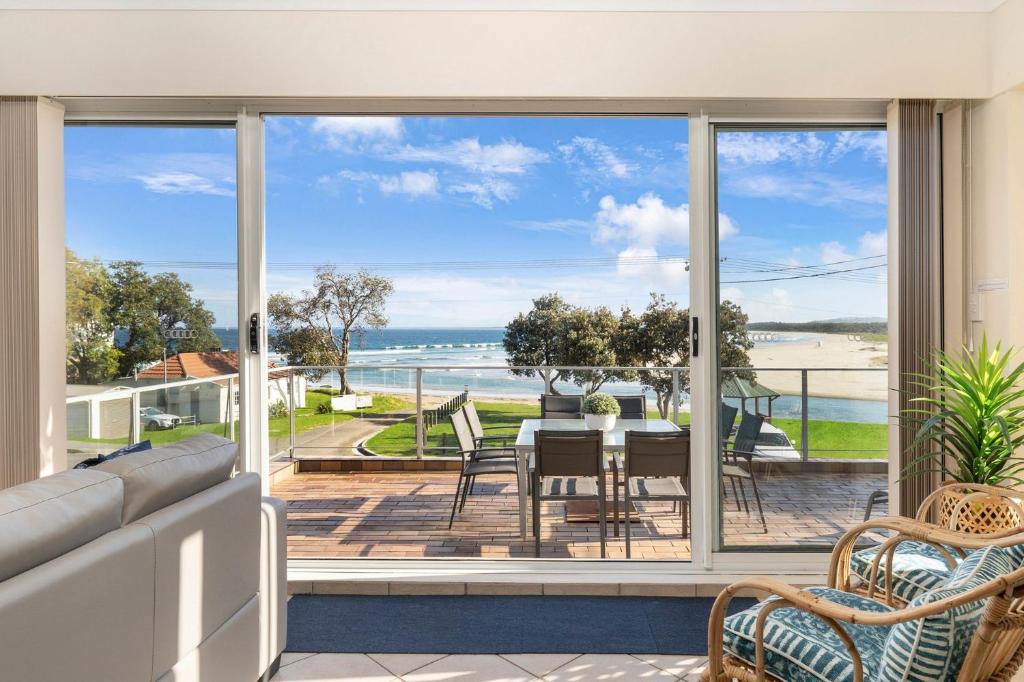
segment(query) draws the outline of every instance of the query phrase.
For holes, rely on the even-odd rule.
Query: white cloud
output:
[[[859,240],[859,252],[864,256],[871,256],[886,255],[888,245],[886,231],[872,232],[869,231],[864,233]]]
[[[438,190],[438,177],[434,172],[412,171],[401,172],[398,176],[387,176],[380,179],[379,184],[380,191],[385,194],[403,194],[410,197],[416,197],[436,195]]]
[[[76,159],[69,163],[69,177],[79,180],[98,183],[139,182],[148,191],[163,194],[202,194],[229,197],[235,196],[235,159],[232,155],[212,153],[172,153],[168,154],[143,154],[129,155],[102,162],[80,162]]]
[[[850,153],[859,151],[865,159],[872,160],[880,164],[888,163],[888,149],[886,133],[882,131],[842,131],[837,137],[836,142],[829,155],[830,161],[835,161]]]
[[[846,247],[837,241],[830,241],[822,244],[820,248],[822,263],[828,264],[851,260],[854,256],[846,249]]]
[[[439,181],[435,171],[408,171],[395,175],[385,175],[364,171],[355,171],[344,169],[339,171],[333,176],[321,176],[317,181],[317,186],[334,193],[339,182],[347,182],[361,188],[367,185],[375,185],[383,195],[399,194],[412,198],[417,198],[437,195],[439,188]]]
[[[844,245],[837,241],[830,241],[820,244],[821,263],[832,263],[850,260],[857,257],[864,258],[883,256],[887,254],[887,235],[885,231],[874,232],[866,231],[858,238],[856,252],[852,252]]]
[[[888,200],[886,185],[881,183],[866,183],[842,179],[824,174],[793,175],[775,174],[753,174],[730,177],[727,181],[727,186],[730,192],[745,196],[761,198],[780,199],[824,206],[853,203],[868,206],[885,206]]]
[[[345,116],[343,117],[317,117],[312,124],[311,130],[322,137],[329,148],[344,149],[359,141],[398,141],[404,133],[404,127],[400,118],[385,116]]]
[[[595,239],[603,243],[625,241],[632,247],[651,248],[663,243],[689,246],[689,206],[684,203],[677,206],[666,205],[660,197],[652,193],[645,193],[634,203],[619,204],[611,194],[604,197],[599,201],[599,210],[595,217],[596,228]],[[734,236],[738,231],[731,219],[723,213],[719,215],[719,230],[721,239]]]
[[[827,150],[828,144],[814,133],[757,133],[736,132],[723,133],[717,137],[717,151],[719,158],[725,161],[750,165],[759,164],[772,164],[780,162],[789,162],[804,164],[819,160]]]
[[[533,166],[548,161],[548,155],[541,150],[524,145],[514,140],[505,140],[494,145],[482,144],[478,138],[464,138],[440,145],[416,147],[411,145],[406,145],[385,153],[386,158],[396,161],[440,163],[487,175],[524,174]]]
[[[591,223],[587,221],[578,219],[553,219],[549,220],[531,220],[515,221],[510,224],[517,229],[538,232],[554,232],[568,234],[584,234],[589,233],[592,227]]]
[[[142,183],[146,190],[162,194],[202,194],[218,196],[234,196],[235,192],[231,189],[219,186],[214,181],[193,173],[183,172],[166,172],[134,177]]]
[[[608,145],[594,138],[577,136],[569,143],[558,146],[558,150],[566,161],[579,167],[588,167],[601,176],[617,179],[626,179],[633,175],[639,168],[637,164],[623,159]]]
[[[515,186],[502,178],[485,177],[477,182],[467,182],[453,185],[448,188],[449,193],[468,195],[471,201],[485,208],[493,208],[494,201],[498,200],[507,203],[516,193]]]

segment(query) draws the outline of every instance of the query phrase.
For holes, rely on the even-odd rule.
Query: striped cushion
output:
[[[825,682],[844,682],[854,680],[853,663],[843,643],[830,627],[816,616],[794,608],[781,608],[772,612],[767,619],[764,632],[766,672],[772,676],[790,682],[818,681]],[[726,618],[724,629],[724,645],[727,652],[751,665],[755,663],[755,632],[757,615],[763,606],[777,598],[773,597],[745,611]],[[890,627],[841,624],[854,641],[862,657],[865,681],[874,679]],[[824,587],[811,587],[806,591],[823,596],[832,602],[863,610],[886,613],[893,609],[872,599]]]
[[[1017,568],[1024,566],[1024,543],[1013,545],[1004,548],[1004,550],[1008,555],[1013,563]]]
[[[962,605],[928,617],[893,626],[889,632],[881,662],[878,679],[887,682],[937,682],[956,679],[984,609],[986,601],[982,600]],[[955,596],[1014,570],[1015,565],[1007,553],[1000,548],[990,546],[973,552],[965,558],[945,585],[918,597],[908,604],[908,608],[932,603]]]
[[[944,584],[952,575],[955,567],[951,568],[940,551],[930,544],[916,541],[907,541],[898,545],[893,558],[893,592],[896,597],[904,602],[909,602],[921,595]],[[851,558],[851,572],[867,583],[870,577],[872,563],[879,548],[875,546],[854,553]],[[876,585],[884,593],[888,560],[884,559],[880,562]],[[949,551],[959,565],[960,560],[954,551]]]

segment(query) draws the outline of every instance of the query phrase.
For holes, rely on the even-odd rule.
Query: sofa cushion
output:
[[[941,552],[931,544],[909,540],[899,544],[892,560],[892,583],[894,596],[904,602],[909,602],[921,595],[944,584],[948,581],[960,560],[955,552],[950,549],[950,553],[956,563],[951,567]],[[852,556],[850,564],[851,572],[861,578],[865,583],[869,582],[871,567],[878,550],[878,545],[855,552]],[[880,595],[884,595],[886,577],[889,567],[884,556],[880,563],[876,583]]]
[[[260,478],[254,473],[244,473],[228,481],[161,509],[130,525],[148,526],[154,539],[156,572],[154,628],[153,677],[158,678],[203,641],[258,593],[260,573]]]
[[[230,478],[237,454],[237,445],[233,441],[210,434],[204,434],[170,445],[103,462],[92,469],[120,476],[124,484],[124,499],[122,523],[127,524],[162,508],[198,493]]]
[[[84,545],[0,583],[0,678],[6,682],[138,682],[151,679],[154,628],[154,547],[152,533],[145,527],[127,527],[114,530]]]
[[[986,599],[948,609],[934,615],[893,626],[887,638],[877,679],[889,682],[924,682],[932,680],[956,680],[957,676],[986,605]],[[1000,548],[992,546],[974,551],[964,559],[946,584],[913,600],[907,609],[933,603],[959,595],[1014,570],[1015,565],[1008,554]]]
[[[124,488],[121,480],[111,474],[93,470],[63,472],[0,491],[0,582],[62,555],[120,527]]]
[[[854,680],[854,667],[852,659],[842,641],[830,627],[817,616],[795,608],[784,607],[774,610],[768,617],[764,627],[765,663],[767,673],[775,678],[792,682],[816,681],[827,682],[845,682]],[[724,648],[729,653],[753,666],[756,660],[756,621],[761,608],[778,598],[772,597],[740,613],[726,618],[724,628]],[[840,624],[855,642],[862,659],[865,680],[874,680],[889,628],[845,623]],[[885,613],[893,609],[872,599],[826,587],[810,587],[806,591],[823,597],[835,603],[863,610]]]

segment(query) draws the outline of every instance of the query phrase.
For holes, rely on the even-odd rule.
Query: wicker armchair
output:
[[[829,576],[830,586],[878,599],[891,606],[905,603],[944,582],[969,551],[989,545],[1004,547],[1019,564],[1024,563],[1024,526],[1009,527],[987,526],[979,522],[978,508],[1002,508],[1004,517],[1024,518],[1019,501],[1020,491],[978,484],[950,483],[939,488],[922,502],[914,519],[889,517],[866,521],[850,530],[841,537],[832,553]],[[884,534],[889,536],[874,546],[857,548],[867,534]],[[937,506],[942,507],[938,515],[945,518],[944,526],[927,521]]]
[[[1024,658],[1024,568],[1002,574],[986,562],[1012,566],[1001,548],[989,547],[974,553],[964,561],[966,575],[949,589],[940,589],[901,609],[890,608],[875,600],[828,588],[799,589],[771,578],[751,578],[734,583],[721,593],[714,604],[709,624],[709,666],[701,678],[708,682],[803,681],[921,680],[969,682],[1009,682]],[[740,591],[765,591],[772,596],[746,612],[727,617],[728,604]],[[948,632],[948,638],[935,635]]]
[[[788,682],[878,679],[883,680],[941,680],[1009,682],[1024,660],[1024,527],[1007,528],[981,535],[973,522],[965,525],[975,532],[964,532],[963,516],[975,516],[980,502],[1002,500],[1018,514],[1018,492],[989,486],[952,484],[924,500],[916,518],[886,517],[863,523],[844,534],[832,552],[827,586],[801,590],[769,578],[753,578],[734,583],[717,598],[709,624],[709,667],[704,680],[782,680]],[[767,592],[770,598],[743,613],[726,617],[728,605],[737,593],[751,590]],[[877,547],[857,550],[857,542],[869,533],[889,534]],[[945,504],[946,527],[927,522],[930,510],[937,504]],[[941,496],[954,491],[960,498],[952,507]]]

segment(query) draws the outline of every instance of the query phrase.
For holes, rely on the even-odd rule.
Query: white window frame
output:
[[[234,124],[237,142],[238,290],[240,349],[240,442],[243,470],[262,474],[264,494],[269,494],[269,445],[266,409],[266,299],[264,115],[632,116],[687,116],[689,128],[690,276],[690,309],[701,321],[702,352],[691,360],[691,387],[694,395],[706,397],[693,403],[693,451],[717,454],[717,372],[716,330],[718,290],[716,256],[714,126],[771,124],[812,125],[886,125],[886,101],[876,100],[687,100],[653,99],[620,100],[490,99],[332,99],[62,98],[68,123]],[[752,552],[719,549],[717,472],[716,456],[697,456],[692,461],[692,561],[635,561],[568,559],[289,559],[289,581],[314,581],[346,579],[525,582],[663,583],[676,584],[723,582],[753,573],[771,574],[796,580],[819,580],[826,571],[828,556],[825,552]],[[252,312],[260,314],[260,353],[246,353],[246,326]]]

